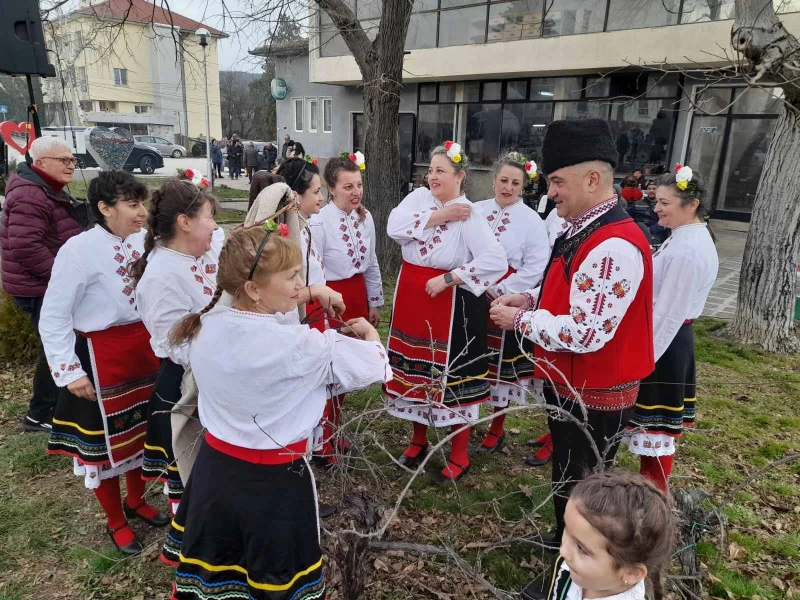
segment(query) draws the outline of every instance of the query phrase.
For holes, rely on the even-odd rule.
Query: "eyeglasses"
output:
[[[76,166],[78,161],[75,157],[42,157],[42,159],[49,159],[59,161],[65,166],[71,166],[69,165]]]

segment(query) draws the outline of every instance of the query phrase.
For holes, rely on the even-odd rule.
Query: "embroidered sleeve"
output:
[[[662,281],[658,297],[654,298],[653,317],[655,356],[655,361],[661,357],[672,342],[685,320],[694,317],[690,313],[694,302],[703,284],[703,271],[697,260],[692,260],[692,256],[667,255],[659,257],[655,260],[663,261],[661,265]]]
[[[600,349],[613,338],[618,326],[636,295],[644,274],[643,260],[637,248],[630,243],[620,239],[611,239],[602,243],[589,253],[572,278],[570,289],[570,313],[565,315],[555,315],[544,309],[520,313],[515,321],[516,328],[533,342],[547,350],[557,352],[591,353]]]
[[[86,372],[82,369],[80,361],[75,352],[76,337],[73,324],[73,312],[80,302],[85,292],[87,281],[87,275],[81,267],[80,258],[76,257],[70,246],[65,246],[57,254],[41,311],[39,325],[39,331],[53,379],[57,386],[64,387],[86,376]]]
[[[365,224],[369,233],[369,264],[364,274],[369,307],[381,307],[384,303],[381,274],[376,253],[376,238],[374,222],[370,213],[365,220]]]
[[[424,230],[432,212],[422,201],[429,192],[423,188],[419,188],[410,194],[396,207],[391,211],[387,225],[387,232],[390,237],[402,245],[415,240],[420,241],[425,241],[433,235],[433,230]]]
[[[471,261],[453,270],[464,283],[464,286],[477,296],[483,294],[490,286],[494,284],[507,272],[508,266],[505,252],[484,218],[473,210],[472,215],[464,223],[463,238],[472,257]]]
[[[539,216],[535,215],[526,234],[522,266],[505,280],[497,285],[502,293],[520,293],[540,285],[543,274],[549,259],[550,251],[550,246],[545,225]]]
[[[188,366],[188,344],[183,344],[179,346],[171,346],[168,338],[173,328],[187,315],[192,312],[192,302],[187,292],[167,278],[159,280],[143,278],[137,289],[137,293],[139,313],[152,339],[158,347],[163,349],[172,361],[183,366]]]

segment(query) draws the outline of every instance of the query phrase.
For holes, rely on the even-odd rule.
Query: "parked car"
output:
[[[154,147],[135,141],[133,150],[123,166],[124,169],[131,172],[138,168],[144,174],[151,174],[157,169],[164,167],[164,161],[158,150]],[[86,127],[46,127],[41,129],[44,135],[56,135],[65,139],[75,147],[73,137],[87,131]],[[88,152],[82,153],[75,153],[74,155],[78,161],[78,168],[90,168],[99,166],[93,157]],[[111,131],[110,135],[123,135],[120,133]]]
[[[162,137],[154,136],[136,135],[134,137],[136,141],[154,147],[160,152],[162,156],[168,156],[174,158],[181,158],[187,155],[186,148],[178,144],[173,143]]]

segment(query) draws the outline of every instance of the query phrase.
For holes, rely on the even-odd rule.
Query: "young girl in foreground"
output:
[[[211,303],[200,313],[187,316],[170,336],[173,345],[188,344],[188,356],[199,390],[199,416],[207,430],[164,548],[164,559],[178,563],[173,600],[204,599],[212,597],[249,598],[256,600],[317,600],[325,596],[314,478],[305,457],[313,446],[312,433],[322,417],[329,385],[338,384],[337,392],[362,388],[392,377],[377,331],[362,317],[347,323],[358,340],[327,329],[323,334],[300,323],[296,306],[309,300],[301,274],[301,249],[290,240],[258,227],[235,232],[220,253],[216,292]],[[232,308],[216,304],[223,290],[236,298]]]
[[[579,483],[572,492],[565,511],[565,529],[559,556],[555,564],[547,595],[548,600],[612,599],[617,600],[645,600],[645,580],[650,579],[656,592],[660,594],[661,569],[668,563],[674,543],[675,527],[671,509],[664,494],[651,483],[638,474],[620,471],[593,474]]]

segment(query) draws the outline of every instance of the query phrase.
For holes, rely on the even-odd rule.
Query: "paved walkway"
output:
[[[737,303],[737,296],[742,259],[749,224],[730,221],[711,221],[711,227],[716,237],[716,244],[719,257],[719,272],[704,309],[703,316],[715,317],[725,319],[733,319]]]

